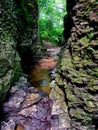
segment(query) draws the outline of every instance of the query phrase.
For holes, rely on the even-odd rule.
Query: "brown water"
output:
[[[37,67],[38,68],[35,68],[29,71],[31,72],[29,73],[30,79],[30,83],[35,87],[42,91],[48,93],[46,94],[50,94],[50,80],[49,73],[49,69],[41,69]]]

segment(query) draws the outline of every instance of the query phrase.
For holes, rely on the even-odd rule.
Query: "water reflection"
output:
[[[48,93],[46,94],[50,94],[50,83],[49,70],[47,69],[40,69],[36,68],[33,70],[31,70],[29,76],[30,74],[30,83],[34,86],[42,91]]]

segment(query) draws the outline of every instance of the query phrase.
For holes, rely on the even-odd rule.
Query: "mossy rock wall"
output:
[[[61,88],[64,90],[66,102],[68,106],[68,110],[71,120],[71,130],[95,130],[95,126],[97,129],[98,125],[98,1],[96,0],[73,0],[73,3],[71,0],[67,0],[67,9],[68,13],[65,17],[65,21],[64,26],[65,26],[64,35],[65,38],[67,43],[66,48],[62,47],[62,50],[60,58],[60,62],[58,63],[58,67],[57,69],[58,73],[56,79],[56,84]],[[70,26],[69,28],[69,24],[70,22]]]
[[[25,0],[1,0],[0,3],[0,102],[2,102],[5,98],[12,84],[16,81],[17,81],[21,73],[21,63],[26,63],[26,66],[31,59],[30,58],[37,54],[38,54],[37,51],[39,47],[39,45],[37,33],[38,25],[37,27],[38,9],[36,1],[37,0],[30,1],[32,2]]]
[[[41,47],[38,36],[38,5],[37,0],[16,0],[17,7],[16,10],[18,21],[17,27],[18,35],[18,46],[17,48],[21,57],[22,62],[22,66],[24,67],[25,70],[31,63],[33,58],[37,57],[41,55],[40,47],[41,49]]]
[[[18,53],[16,50],[17,42],[16,44],[15,38],[17,35],[17,29],[15,25],[15,22],[17,19],[15,12],[15,2],[14,4],[13,0],[1,0],[0,3],[0,102],[4,100],[8,91],[9,91],[11,84],[18,79],[19,76],[21,71],[20,60]]]

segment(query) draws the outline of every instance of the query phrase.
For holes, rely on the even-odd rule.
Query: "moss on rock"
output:
[[[38,30],[38,25],[37,21],[38,15],[38,9],[37,2],[36,0],[32,1],[20,0],[1,0],[0,3],[0,102],[1,102],[5,99],[6,95],[10,88],[13,83],[16,82],[21,74],[22,69],[21,68],[21,63],[23,63],[22,66],[28,65],[31,60],[31,56],[32,58],[33,56],[38,54],[36,53],[41,51],[39,51],[40,46],[39,45],[37,32]],[[21,59],[20,57],[21,55]]]
[[[69,1],[67,1],[67,7],[69,18],[73,19],[72,20],[72,25],[69,31],[71,35],[68,35],[64,34],[66,40],[67,38],[67,46],[64,52],[64,47],[63,49],[62,58],[60,59],[61,63],[59,63],[59,68],[57,77],[59,73],[59,80],[62,79],[62,84],[59,84],[59,87],[64,88],[64,92],[67,98],[66,102],[67,102],[68,106],[69,114],[71,118],[71,123],[72,127],[71,130],[77,129],[82,130],[90,130],[95,129],[96,125],[96,123],[94,127],[94,123],[93,120],[98,120],[98,115],[96,119],[96,114],[98,114],[98,102],[96,101],[98,98],[98,47],[98,35],[96,35],[98,30],[98,14],[97,16],[98,8],[98,4],[96,4],[97,0],[92,1],[84,0],[77,0],[72,3]],[[64,31],[66,34],[66,29],[68,25],[65,18],[65,31]],[[58,85],[58,81],[57,79],[57,83]]]

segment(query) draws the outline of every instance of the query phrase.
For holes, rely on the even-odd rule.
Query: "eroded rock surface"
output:
[[[31,61],[34,55],[35,56],[39,55],[40,51],[40,46],[38,40],[38,34],[37,36],[38,30],[38,25],[37,21],[38,17],[38,6],[36,1],[20,0],[21,1],[13,0],[0,0],[0,102],[2,102],[5,98],[12,84],[16,81],[17,81],[21,73],[21,65],[20,65],[22,62],[22,68],[26,68]]]
[[[64,49],[63,47],[62,52],[58,66],[58,74],[56,80],[56,85],[63,89],[66,98],[66,102],[68,106],[68,112],[71,119],[71,130],[93,130],[97,129],[98,125],[97,126],[98,120],[98,34],[98,4],[97,0],[92,1],[90,0],[79,0],[75,1],[68,0],[67,3],[67,7],[68,13],[66,17],[65,18],[65,28],[64,35],[67,42],[66,48]],[[68,24],[72,25],[69,28]],[[68,28],[69,30],[66,29]]]
[[[7,93],[10,88],[10,86],[13,82],[17,80],[19,76],[21,71],[20,60],[18,52],[16,51],[17,43],[15,40],[15,38],[17,34],[17,29],[15,25],[15,21],[17,18],[16,19],[15,8],[15,2],[14,4],[13,0],[5,1],[1,0],[0,3],[0,102],[2,102],[5,98]]]

